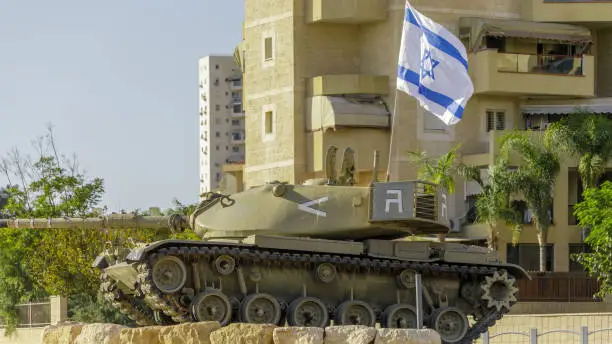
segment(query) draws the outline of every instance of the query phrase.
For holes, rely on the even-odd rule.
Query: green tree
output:
[[[477,197],[475,205],[477,213],[476,222],[486,224],[488,228],[487,246],[491,249],[497,250],[497,240],[498,234],[496,231],[497,226],[500,221],[511,227],[514,233],[520,233],[522,226],[521,213],[517,203],[511,203],[510,198],[513,186],[511,183],[511,173],[507,159],[503,157],[499,157],[494,165],[488,168],[488,177],[486,183],[481,177],[479,168],[475,166],[463,166],[460,170],[462,175],[468,180],[476,182],[480,187],[482,191]],[[513,242],[517,240],[515,235],[513,235]]]
[[[521,131],[514,131],[502,138],[501,147],[501,154],[508,160],[516,154],[520,161],[518,168],[508,174],[506,179],[511,189],[520,194],[533,213],[540,251],[540,271],[546,271],[545,246],[551,221],[550,211],[553,205],[553,190],[556,179],[560,171],[560,164],[558,152],[550,145],[545,143],[541,135],[531,135],[527,132]]]
[[[19,318],[18,311],[15,305],[37,299],[47,295],[45,291],[29,273],[31,267],[28,260],[23,258],[33,255],[40,237],[38,233],[32,230],[22,229],[0,229],[0,317],[2,317],[5,323],[5,336],[9,336],[13,334],[15,329],[19,322]]]
[[[461,145],[456,145],[446,153],[436,158],[431,157],[424,151],[409,151],[408,156],[411,162],[418,166],[418,178],[441,186],[447,190],[450,195],[454,193],[456,185],[456,178],[459,174],[461,166],[456,160],[457,158],[457,152]]]
[[[4,209],[7,204],[10,197],[10,193],[8,192],[8,188],[10,188],[10,186],[6,186],[8,187],[0,188],[0,218],[4,218],[6,215]]]
[[[90,265],[108,244],[131,248],[135,242],[148,242],[170,238],[199,239],[192,231],[173,233],[142,229],[77,230],[65,229],[40,230],[18,229],[0,229],[0,314],[8,324],[10,332],[18,320],[15,304],[43,295],[60,295],[69,297],[69,316],[72,321],[132,323],[129,319],[108,306],[99,295],[99,271]],[[0,170],[12,186],[7,188],[8,197],[4,209],[8,215],[20,218],[41,217],[87,217],[98,216],[106,210],[97,208],[104,191],[103,178],[88,178],[79,168],[75,157],[69,159],[58,153],[51,126],[46,134],[37,140],[38,158],[33,162],[14,149],[0,161]],[[193,211],[197,204],[186,205],[175,199],[173,206],[164,212],[168,214],[180,214],[187,215]]]
[[[601,284],[600,289],[596,295],[602,297],[612,294],[612,183],[607,181],[602,184],[600,188],[590,188],[584,191],[584,200],[575,206],[575,213],[581,226],[586,226],[591,228],[591,232],[584,242],[590,246],[590,252],[577,254],[573,257],[583,265],[591,276],[596,276]]]
[[[448,152],[436,158],[429,157],[425,151],[407,151],[410,161],[418,167],[418,178],[425,181],[438,185],[446,189],[451,196],[454,193],[456,185],[456,178],[458,175],[460,168],[460,164],[457,163],[457,152],[461,145],[456,145]],[[440,241],[445,241],[445,234],[439,234],[438,237]],[[426,187],[425,192],[432,192],[431,188]]]
[[[126,235],[133,234],[136,238],[151,236],[145,231],[134,231],[127,233],[92,231],[9,229],[0,229],[0,314],[9,325],[5,333],[9,336],[19,320],[15,304],[29,301],[33,298],[51,294],[68,296],[83,295],[82,299],[95,298],[99,283],[98,274],[90,265],[96,255],[101,252],[106,241],[116,241]],[[10,186],[6,191],[9,196],[3,210],[9,216],[25,218],[33,217],[94,216],[99,214],[94,208],[99,202],[104,191],[102,178],[87,178],[79,170],[76,159],[68,159],[57,152],[51,126],[47,134],[36,141],[39,157],[33,162],[14,148],[0,161],[0,170],[8,180]],[[69,311],[80,306],[79,302],[70,305]]]
[[[426,152],[409,152],[409,159],[418,166],[418,177],[423,180],[431,182],[442,186],[449,190],[449,194],[453,194],[456,187],[456,177],[460,176],[467,180],[476,182],[481,188],[482,192],[478,196],[476,203],[477,215],[477,222],[487,224],[488,230],[487,246],[492,249],[496,249],[497,234],[495,228],[500,220],[511,226],[514,230],[520,232],[521,226],[520,212],[510,202],[511,185],[508,178],[510,177],[507,160],[502,158],[498,159],[495,165],[489,169],[488,183],[482,180],[479,167],[467,165],[457,161],[457,155],[460,145],[456,145],[446,153],[436,158],[429,157]]]
[[[546,140],[549,145],[559,147],[560,150],[579,160],[578,167],[578,171],[585,189],[598,186],[600,178],[605,174],[605,169],[607,164],[612,158],[612,120],[604,116],[586,111],[578,108],[575,112],[570,114],[559,121],[552,123],[545,132]]]

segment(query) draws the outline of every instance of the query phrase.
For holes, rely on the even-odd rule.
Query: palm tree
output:
[[[501,157],[496,160],[495,164],[488,169],[488,182],[483,181],[480,174],[480,168],[473,166],[460,166],[459,171],[460,175],[464,176],[466,180],[470,180],[476,182],[480,187],[482,191],[478,196],[475,206],[477,212],[476,223],[485,223],[488,227],[487,247],[493,250],[497,250],[497,234],[496,229],[498,222],[502,221],[512,228],[514,232],[520,233],[522,221],[520,212],[513,205],[510,201],[511,188],[512,186],[509,182],[509,167],[506,159]]]
[[[446,189],[451,196],[454,193],[456,184],[455,178],[458,174],[459,167],[460,165],[456,163],[456,153],[460,146],[461,145],[456,145],[448,152],[437,158],[430,158],[425,151],[411,151],[407,152],[408,155],[413,164],[419,166],[418,171],[418,178],[425,181],[438,185]],[[445,234],[439,234],[438,238],[440,242],[445,242]],[[425,192],[435,192],[430,188],[426,187]]]
[[[560,163],[558,153],[552,146],[545,143],[541,136],[533,137],[526,132],[516,131],[505,136],[502,140],[501,151],[503,156],[508,159],[512,153],[517,153],[521,162],[517,169],[508,174],[506,181],[509,188],[520,194],[534,214],[535,223],[540,251],[540,271],[544,272],[546,268],[545,261],[545,246],[551,219],[549,212],[553,204],[553,190],[556,179],[560,171]]]
[[[485,183],[480,176],[480,168],[476,166],[469,166],[456,161],[458,149],[461,145],[456,145],[448,152],[436,158],[431,158],[424,152],[408,152],[411,159],[418,167],[418,178],[441,186],[447,189],[450,195],[454,193],[456,185],[455,177],[460,176],[468,180],[476,182],[481,188],[482,192],[478,197],[476,204],[477,214],[476,222],[488,224],[487,247],[496,250],[497,233],[495,231],[498,221],[503,221],[514,229],[520,231],[522,223],[520,213],[510,206],[510,185],[508,181],[508,165],[505,159],[498,159],[496,163],[489,171],[489,183]],[[441,241],[444,239],[442,235]]]
[[[579,159],[578,171],[585,189],[598,186],[600,178],[605,174],[605,169],[607,164],[612,158],[612,120],[602,115],[595,114],[579,108],[574,112],[557,122],[555,122],[545,131],[546,141],[550,146],[554,145],[562,150]]]
[[[455,178],[458,174],[459,168],[460,165],[456,163],[456,153],[460,146],[461,145],[456,145],[448,152],[436,158],[429,157],[426,152],[422,151],[415,152],[411,151],[408,152],[409,158],[415,165],[419,166],[418,171],[418,177],[419,179],[439,185],[448,190],[448,193],[452,195],[454,193],[456,184]]]

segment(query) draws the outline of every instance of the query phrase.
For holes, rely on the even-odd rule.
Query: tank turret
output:
[[[334,169],[336,148],[328,150],[326,178],[295,184],[274,181],[237,193],[210,192],[205,195],[192,215],[144,216],[129,214],[116,214],[90,219],[20,219],[0,220],[0,226],[47,229],[58,228],[142,228],[177,231],[193,230],[202,240],[166,240],[140,245],[130,250],[107,248],[92,264],[101,271],[101,289],[112,304],[140,324],[167,324],[192,321],[218,321],[223,325],[233,322],[288,324],[294,326],[327,326],[333,318],[335,324],[355,324],[388,327],[416,327],[415,275],[421,274],[426,325],[439,333],[445,343],[471,342],[508,311],[517,300],[516,278],[530,278],[520,266],[501,262],[496,253],[483,247],[441,242],[404,240],[408,236],[444,234],[451,230],[446,203],[447,193],[439,186],[421,181],[377,181],[377,154],[375,154],[372,182],[364,186],[355,186],[353,152],[347,148],[339,175]],[[472,316],[475,320],[471,325],[467,316]]]

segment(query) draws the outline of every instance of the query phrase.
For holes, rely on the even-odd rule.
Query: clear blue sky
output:
[[[170,206],[173,198],[189,203],[198,201],[199,182],[198,159],[199,118],[197,103],[197,64],[200,57],[213,54],[231,54],[241,38],[241,27],[244,15],[242,0],[128,0],[94,1],[72,0],[2,0],[0,4],[0,155],[4,156],[13,146],[33,155],[31,141],[45,132],[46,123],[52,122],[60,151],[78,155],[81,167],[90,176],[98,176],[105,179],[106,192],[103,201],[112,210]],[[6,185],[6,179],[0,175],[0,185]]]

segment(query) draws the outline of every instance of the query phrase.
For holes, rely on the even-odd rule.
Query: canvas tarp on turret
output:
[[[592,42],[592,36],[589,29],[581,26],[566,24],[536,22],[517,20],[504,19],[484,18],[465,17],[460,19],[459,26],[460,38],[465,39],[469,39],[468,50],[473,51],[479,50],[483,37],[489,36],[498,37],[510,37],[528,39],[534,39],[572,43],[582,43],[584,44]]]

